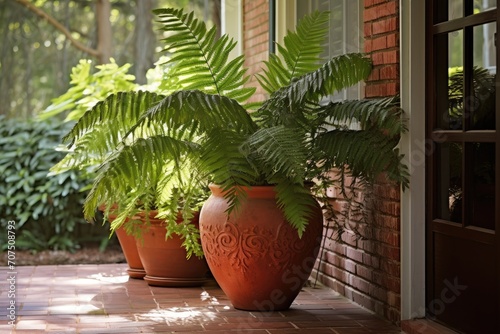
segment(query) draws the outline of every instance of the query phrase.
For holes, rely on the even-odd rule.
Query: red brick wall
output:
[[[366,90],[366,97],[394,96],[399,92],[399,1],[395,0],[365,0],[365,9],[363,14],[365,41],[364,40],[365,49],[364,51],[370,54],[373,60],[374,68],[370,77],[367,81]]]
[[[365,207],[366,219],[362,222],[359,214],[351,213],[344,233],[340,242],[336,240],[336,230],[331,226],[325,226],[325,233],[327,237],[324,248],[317,262],[320,272],[318,278],[321,283],[328,286],[362,306],[396,323],[400,322],[400,194],[399,189],[386,181],[384,177],[380,177],[376,185],[370,190],[355,187],[357,198]],[[346,202],[338,189],[332,189],[330,193],[336,210],[341,210]],[[363,238],[359,238],[351,231],[355,228]],[[316,277],[316,270],[312,276]],[[346,185],[350,182],[347,178]]]
[[[248,86],[257,87],[257,91],[252,101],[262,101],[265,97],[264,92],[253,75],[260,73],[262,68],[262,62],[268,60],[269,46],[269,0],[243,0],[243,52],[245,56],[245,62],[244,66],[248,69],[247,74],[252,76]]]
[[[389,184],[381,177],[374,189],[369,192],[358,189],[360,198],[365,198],[372,208],[368,220],[368,224],[357,223],[357,218],[350,221],[366,239],[358,239],[349,231],[344,234],[341,243],[335,241],[331,228],[325,230],[327,237],[324,251],[321,257],[319,280],[323,283],[363,306],[381,315],[394,322],[400,322],[400,195],[399,188]],[[363,13],[363,19],[365,38],[365,51],[371,55],[374,65],[373,73],[366,82],[365,95],[371,97],[391,96],[399,93],[399,0],[365,0],[365,9]],[[267,0],[244,0],[244,52],[246,59],[245,66],[249,69],[248,74],[253,75],[261,71],[261,60],[268,60],[268,22],[269,8]],[[332,188],[332,196],[337,198],[334,204],[339,208],[345,203],[336,190]],[[261,100],[265,97],[260,89],[256,99]],[[258,83],[254,80],[249,84],[258,87]],[[317,275],[314,271],[313,278]]]
[[[368,213],[367,223],[360,223],[358,219],[352,218],[349,223],[359,231],[366,239],[357,238],[349,231],[342,236],[342,243],[336,242],[331,228],[325,230],[329,237],[322,257],[319,277],[321,282],[363,306],[396,323],[400,322],[400,188],[388,183],[381,176],[379,181],[370,192],[358,189],[365,204],[372,209]],[[364,0],[365,8],[363,14],[365,52],[372,56],[374,67],[372,73],[366,82],[365,93],[366,97],[375,97],[392,96],[399,93],[399,0]],[[335,189],[331,189],[337,209],[345,202]]]

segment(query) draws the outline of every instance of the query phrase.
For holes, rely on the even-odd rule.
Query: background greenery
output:
[[[93,225],[83,221],[82,206],[85,194],[82,190],[91,182],[87,174],[70,171],[52,177],[48,177],[48,171],[64,154],[53,149],[60,143],[62,135],[68,131],[70,124],[61,122],[55,119],[40,122],[34,121],[21,122],[0,116],[0,185],[0,224],[4,232],[8,220],[16,221],[16,248],[36,251],[46,249],[67,250],[74,251],[88,242],[99,243],[103,248],[108,240],[109,228],[104,228],[98,223]],[[0,233],[0,245],[5,249],[7,233]]]
[[[75,48],[60,31],[14,0],[0,0],[0,101],[0,114],[28,119],[49,105],[51,99],[64,93],[69,87],[71,69],[82,59],[90,59],[89,55]],[[211,22],[212,13],[218,13],[220,6],[220,0],[111,0],[111,16],[113,57],[120,66],[126,63],[134,64],[130,72],[134,75],[138,53],[135,46],[135,37],[140,28],[136,25],[138,1],[151,3],[152,8],[163,7],[184,8],[197,11],[197,17],[206,17]],[[87,47],[95,48],[97,44],[95,9],[96,0],[29,0],[36,6],[55,19],[71,32],[72,36]],[[148,64],[151,68],[160,55],[155,52],[160,45],[161,36],[157,30],[157,26],[153,24],[152,37],[155,41],[150,52],[153,58]]]
[[[89,176],[71,171],[47,178],[49,170],[64,154],[55,150],[73,123],[64,123],[58,119],[75,120],[87,108],[114,91],[130,89],[136,82],[134,76],[138,58],[134,40],[139,28],[137,22],[139,1],[150,3],[152,7],[181,7],[196,11],[199,17],[206,17],[209,21],[220,9],[220,0],[111,0],[111,15],[113,54],[114,63],[100,65],[87,54],[73,46],[61,32],[15,0],[0,0],[0,118],[0,228],[4,231],[8,220],[16,220],[17,229],[16,248],[33,250],[54,249],[75,250],[91,242],[99,243],[103,248],[109,241],[109,226],[103,227],[98,222],[92,226],[83,220],[82,205],[86,194],[82,189],[90,183]],[[71,36],[90,48],[96,48],[97,38],[95,10],[96,0],[32,0],[31,3],[52,17],[71,32]],[[157,53],[161,36],[154,27],[152,53],[155,58],[148,64],[151,68],[161,55]],[[0,252],[6,244],[6,233],[0,233]],[[39,120],[38,115],[44,110],[53,112],[45,115],[52,119]],[[103,77],[107,75],[115,76],[113,80]]]

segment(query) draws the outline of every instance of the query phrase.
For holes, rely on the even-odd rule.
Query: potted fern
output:
[[[173,178],[168,179],[157,171],[166,172],[170,167],[166,163],[159,169],[143,177],[148,186],[137,188],[130,186],[124,186],[106,195],[103,199],[98,208],[103,214],[105,220],[110,222],[111,234],[116,233],[129,267],[127,271],[131,278],[144,278],[150,285],[173,286],[200,285],[207,281],[209,274],[198,239],[197,215],[202,202],[207,196],[206,188],[197,185],[196,191],[191,191],[189,200],[175,189],[186,187],[184,182],[182,186]],[[90,74],[90,62],[82,61],[72,71],[72,87],[64,94],[53,100],[53,104],[43,113],[43,117],[51,117],[67,109],[72,109],[67,119],[85,121],[82,117],[86,110],[109,95],[119,87],[135,90],[154,88],[158,91],[167,92],[175,86],[168,78],[162,79],[169,69],[159,64],[148,73],[156,76],[145,86],[138,87],[130,82],[134,78],[125,74],[130,64],[119,68],[115,63],[101,66],[96,74]],[[121,144],[121,140],[140,115],[140,109],[133,110],[128,107],[120,116],[100,120],[92,125],[79,140],[67,149],[65,157],[50,170],[55,174],[71,169],[84,170],[92,174],[114,151]],[[163,203],[159,188],[164,193],[176,192],[177,201],[170,198],[168,203]],[[191,210],[182,210],[183,214],[180,218],[177,214],[182,204],[190,206]],[[187,172],[179,175],[189,178]],[[93,87],[83,92],[88,85]],[[126,80],[129,86],[123,85]],[[190,166],[185,166],[186,172]]]
[[[203,250],[214,277],[236,308],[261,311],[288,309],[309,276],[318,253],[322,230],[323,218],[319,202],[326,205],[326,190],[335,180],[330,172],[335,167],[344,175],[347,171],[354,177],[370,183],[382,172],[391,180],[407,185],[407,172],[395,147],[404,129],[397,99],[344,101],[323,104],[324,97],[367,78],[372,66],[370,59],[361,54],[347,54],[324,61],[320,56],[329,18],[328,12],[315,12],[300,21],[295,32],[289,32],[282,45],[277,45],[278,55],[271,55],[258,79],[270,96],[262,103],[247,103],[255,89],[243,86],[247,81],[242,56],[230,60],[227,56],[236,43],[227,36],[215,37],[215,28],[209,29],[191,13],[186,14],[181,10],[167,8],[155,10],[164,31],[168,31],[164,52],[170,54],[171,78],[180,88],[173,93],[164,95],[147,92],[127,92],[112,96],[85,114],[66,137],[73,143],[78,143],[93,125],[103,120],[120,118],[123,113],[133,111],[140,114],[136,122],[121,139],[112,155],[102,164],[84,207],[85,214],[90,217],[104,198],[117,189],[131,186],[137,189],[148,185],[146,175],[159,172],[166,163],[172,167],[160,174],[210,186],[212,193],[200,211],[200,231]],[[182,186],[183,197],[188,198],[196,187]],[[174,193],[166,194],[162,191],[165,202],[176,198]],[[180,175],[187,164],[191,173],[188,178]],[[349,123],[357,123],[357,131],[349,127]],[[266,211],[272,218],[263,221]]]

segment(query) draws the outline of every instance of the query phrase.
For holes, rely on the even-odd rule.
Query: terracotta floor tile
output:
[[[350,334],[373,333],[384,334],[401,333],[399,328],[352,303],[328,288],[304,288],[292,305],[290,310],[270,313],[250,312],[234,309],[226,296],[213,280],[202,287],[170,288],[149,286],[144,280],[128,279],[125,264],[106,264],[101,265],[82,265],[19,267],[17,277],[17,326],[11,333],[80,333],[85,334],[126,333],[171,333],[176,332],[214,334],[231,333],[277,334],[298,333],[322,333]],[[0,333],[10,333],[11,328],[5,321],[0,323]],[[8,301],[6,293],[0,293],[0,305],[6,305]],[[6,310],[0,308],[0,315],[6,315]]]
[[[304,329],[284,329],[286,330],[281,329],[279,330],[273,329],[268,331],[271,334],[293,334],[304,333]],[[311,329],[307,329],[306,333],[309,334],[331,334],[335,332],[331,329],[327,328],[315,328]]]

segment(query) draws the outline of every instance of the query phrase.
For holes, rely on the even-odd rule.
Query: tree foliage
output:
[[[90,55],[72,46],[63,33],[25,7],[13,0],[0,0],[0,97],[1,101],[0,116],[29,118],[48,106],[52,98],[60,95],[68,89],[71,70],[82,59],[90,59]],[[150,52],[154,57],[138,57],[135,44],[138,34],[136,27],[136,11],[137,1],[143,2],[147,0],[124,1],[111,0],[111,14],[113,57],[119,65],[130,63],[143,68],[152,67],[159,57],[155,50],[160,44],[154,23],[152,32],[154,41]],[[29,1],[50,16],[69,31],[74,39],[90,48],[96,48],[98,44],[94,0],[81,1],[73,0],[62,1],[50,0]],[[153,2],[153,8],[166,7],[188,8],[203,16],[204,0],[148,0]],[[135,59],[144,59],[148,64],[138,64]],[[216,12],[219,8],[208,8],[208,12]],[[130,73],[137,73],[133,67]]]

